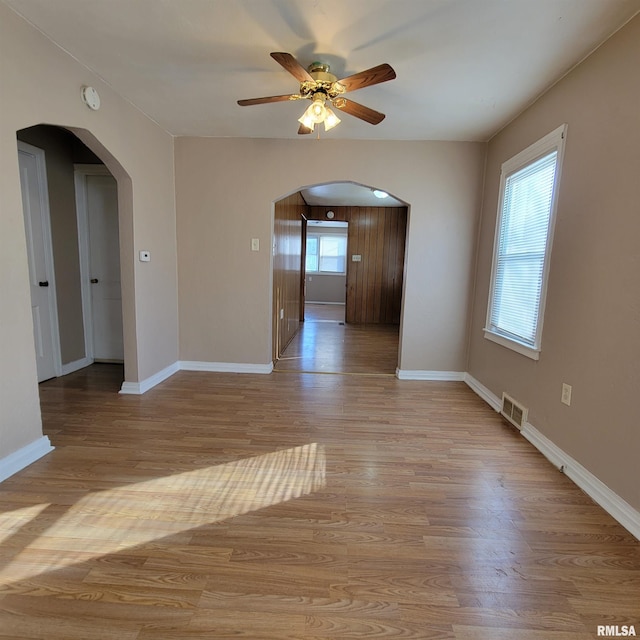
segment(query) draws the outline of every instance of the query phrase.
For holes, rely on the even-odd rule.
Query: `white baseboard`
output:
[[[119,394],[141,395],[181,370],[232,373],[247,373],[268,374],[273,371],[273,363],[263,364],[241,363],[209,362],[197,361],[177,361],[150,377],[140,382],[123,382]]]
[[[201,361],[179,361],[179,370],[234,373],[270,374],[273,370],[273,363],[262,364],[248,363],[207,362]]]
[[[413,370],[406,370],[396,369],[396,377],[401,380],[439,381],[465,381],[465,372],[445,371]]]
[[[62,364],[61,373],[62,376],[67,375],[74,372],[91,365],[94,361],[86,357],[69,363]]]
[[[501,399],[493,393],[486,387],[469,374],[465,373],[464,381],[470,388],[488,404],[497,412],[500,412],[501,408]]]
[[[54,450],[47,436],[43,436],[0,460],[0,482],[1,482],[18,472],[50,452]]]
[[[125,394],[140,395],[154,387],[176,373],[179,369],[179,363],[175,362],[155,374],[144,380],[139,382],[123,382],[119,394]]]
[[[620,497],[589,471],[540,432],[531,424],[527,422],[520,432],[531,444],[555,466],[560,470],[634,536],[640,540],[640,513]],[[465,381],[469,387],[495,410],[499,411],[501,407],[501,399],[470,375],[466,373]]]
[[[594,475],[545,436],[529,423],[527,422],[520,433],[532,444],[553,464],[558,468],[598,504],[603,508],[635,537],[640,540],[640,513],[620,497]]]

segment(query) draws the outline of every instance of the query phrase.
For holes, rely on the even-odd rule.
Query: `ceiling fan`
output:
[[[397,76],[391,65],[385,63],[339,80],[330,71],[329,65],[314,61],[306,70],[290,53],[272,52],[271,57],[300,82],[299,93],[238,100],[239,106],[244,106],[294,100],[310,100],[311,104],[299,120],[300,124],[298,134],[311,134],[317,124],[324,123],[326,132],[338,124],[340,120],[326,103],[337,109],[374,125],[379,124],[386,116],[370,108],[343,97],[345,93],[391,80]]]

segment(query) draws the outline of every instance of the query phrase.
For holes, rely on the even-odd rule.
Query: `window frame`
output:
[[[501,168],[500,183],[494,241],[490,285],[485,326],[483,330],[485,338],[532,359],[537,361],[540,357],[550,264],[556,218],[558,198],[566,139],[567,125],[563,124],[533,144],[503,163]],[[535,339],[533,345],[523,342],[492,325],[491,321],[495,304],[496,282],[502,228],[504,220],[504,205],[506,184],[509,177],[521,171],[554,151],[557,152],[544,255],[542,271],[542,280],[537,314]]]
[[[308,273],[315,274],[319,273],[319,262],[320,254],[319,256],[320,246],[320,239],[318,234],[310,234],[308,232],[305,241],[305,263],[304,268],[305,274]],[[307,263],[310,256],[314,256],[317,268],[312,270],[307,268]],[[309,240],[315,240],[316,244],[316,252],[310,254],[309,249]]]

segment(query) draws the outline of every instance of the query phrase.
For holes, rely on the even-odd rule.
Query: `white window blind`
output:
[[[507,178],[506,182],[495,277],[495,286],[490,325],[492,329],[505,333],[533,347],[535,343],[551,204],[557,155],[556,151]]]
[[[540,347],[542,321],[554,207],[563,132],[561,128],[503,166],[503,171],[494,254],[491,290],[485,335],[491,339],[497,336],[508,342],[497,341],[509,346],[508,341],[513,341],[524,348],[535,351],[536,355],[521,351],[536,358]]]

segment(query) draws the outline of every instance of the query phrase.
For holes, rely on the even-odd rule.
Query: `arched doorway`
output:
[[[123,362],[126,374],[120,366],[120,377],[124,380],[127,375],[135,376],[137,370],[135,336],[133,325],[133,276],[125,248],[132,243],[129,223],[132,209],[131,194],[131,180],[117,160],[86,130],[40,124],[15,132],[20,145],[28,144],[34,149],[41,149],[45,164],[45,186],[51,231],[52,264],[48,275],[36,279],[56,289],[52,299],[57,301],[54,305],[57,352],[57,363],[53,376],[67,375],[92,363],[94,354],[88,347],[88,337],[97,332],[97,327],[110,330],[116,348],[95,356],[99,358]],[[84,175],[93,174],[105,182],[95,200],[100,207],[111,207],[101,213],[102,218],[109,222],[109,228],[103,227],[94,236],[100,243],[99,249],[117,277],[115,281],[101,282],[95,273],[89,273],[82,267],[87,247],[83,240],[83,228],[78,197],[77,169],[79,165],[85,167]],[[113,298],[118,306],[103,306],[105,316],[96,324],[87,313],[87,293],[89,285],[83,279],[98,280],[97,287],[110,285],[109,298]],[[39,345],[36,335],[36,352]]]
[[[404,264],[408,214],[408,204],[373,187],[351,182],[338,182],[305,187],[276,202],[274,207],[273,318],[273,353],[276,370],[316,370],[352,373],[361,372],[395,374],[398,364],[398,350],[402,311]],[[325,256],[329,268],[320,268],[323,259],[321,245],[323,224],[342,223],[348,227],[345,256]],[[331,333],[336,327],[322,326],[310,327],[311,323],[331,321],[332,313],[324,313],[318,308],[305,314],[305,302],[339,303],[341,298],[335,286],[342,286],[345,308],[343,322],[336,322],[341,328]],[[345,343],[346,338],[364,337],[368,333],[360,348]],[[320,357],[320,350],[327,354],[340,348],[345,347],[340,356],[330,359]],[[330,237],[325,244],[331,252],[337,251],[341,244]],[[372,351],[371,363],[366,364],[358,360],[368,348]],[[323,299],[315,300],[308,298],[308,291],[317,297],[320,289],[324,290]],[[339,265],[338,273],[332,273],[332,265]],[[336,343],[332,347],[321,335]],[[382,198],[373,196],[375,190]],[[315,280],[323,283],[317,287]],[[332,288],[334,293],[325,293]]]

